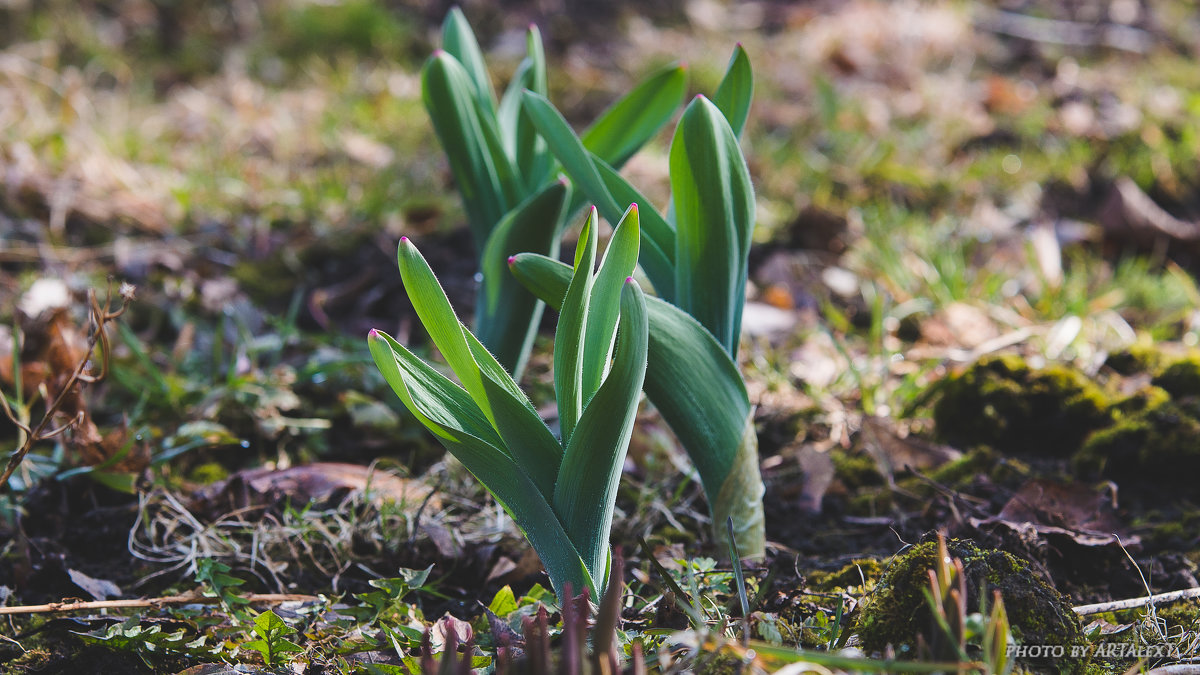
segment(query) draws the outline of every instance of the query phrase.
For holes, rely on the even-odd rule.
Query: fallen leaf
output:
[[[93,597],[96,601],[101,601],[120,596],[124,593],[116,584],[109,580],[94,578],[74,569],[68,569],[67,572],[73,583]]]
[[[447,642],[447,637],[453,632],[456,644],[461,645],[473,639],[473,630],[468,622],[459,619],[447,613],[430,628],[430,639],[431,647],[435,650],[441,649]]]
[[[1140,538],[1124,532],[1115,515],[1115,499],[1104,491],[1079,483],[1061,483],[1049,480],[1035,479],[1027,483],[1008,501],[997,515],[985,519],[974,518],[968,519],[972,526],[978,528],[997,525],[1008,528],[1026,540],[1053,537],[1060,548],[1066,540],[1085,548],[1115,546],[1132,548],[1140,545]]]
[[[875,461],[880,473],[886,477],[891,477],[897,471],[908,469],[922,470],[938,466],[962,457],[962,453],[952,447],[931,442],[910,434],[897,425],[896,421],[890,418],[875,416],[865,416],[862,421],[864,447]]]
[[[352,492],[366,492],[374,502],[395,501],[415,506],[428,498],[430,508],[440,508],[440,500],[431,495],[432,489],[421,481],[402,478],[371,467],[342,463],[315,463],[286,469],[258,468],[239,471],[225,480],[198,490],[192,497],[193,510],[215,518],[234,510],[249,508],[275,508],[288,502],[302,504],[340,500]]]

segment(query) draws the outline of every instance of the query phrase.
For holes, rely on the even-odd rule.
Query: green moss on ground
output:
[[[1112,426],[1093,433],[1073,459],[1073,466],[1083,474],[1118,479],[1122,484],[1152,481],[1155,485],[1193,480],[1200,470],[1200,446],[1195,442],[1200,436],[1200,415],[1194,402],[1167,400],[1158,400],[1125,417]]]
[[[1179,398],[1193,396],[1200,396],[1200,355],[1193,354],[1185,358],[1170,363],[1157,374],[1152,381],[1152,384],[1165,390],[1174,398]]]
[[[1149,341],[1139,341],[1123,349],[1110,353],[1105,360],[1104,364],[1115,372],[1123,376],[1128,376],[1140,373],[1148,373],[1157,371],[1164,358],[1162,352]]]
[[[969,612],[978,611],[980,597],[990,597],[997,589],[1003,598],[1014,636],[1022,644],[1061,645],[1068,649],[1086,644],[1078,618],[1065,598],[1033,571],[1028,563],[1004,551],[980,548],[967,540],[951,540],[946,543],[951,556],[963,561]],[[913,546],[899,555],[885,572],[863,607],[857,623],[858,634],[867,652],[880,651],[891,645],[910,653],[915,649],[919,635],[929,645],[935,629],[925,592],[929,587],[928,571],[934,568],[938,542],[932,541]],[[1083,660],[1068,660],[1056,664],[1080,673],[1086,664]]]
[[[859,558],[852,561],[836,571],[815,571],[808,575],[808,584],[813,590],[824,593],[844,591],[848,587],[863,587],[865,582],[869,586],[880,578],[884,571],[884,563],[874,558]]]
[[[830,459],[833,463],[836,477],[848,488],[857,488],[865,486],[877,486],[885,483],[885,479],[879,471],[878,466],[874,459],[864,453],[851,453],[839,448],[829,452]]]
[[[1111,425],[1114,414],[1109,397],[1093,382],[1077,370],[1064,365],[1052,365],[1036,371],[1016,355],[1001,355],[983,359],[945,383],[933,412],[939,436],[946,442],[962,448],[988,445],[1003,453],[1066,458],[1076,451],[1090,432]]]

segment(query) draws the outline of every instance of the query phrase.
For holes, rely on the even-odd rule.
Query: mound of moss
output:
[[[1172,362],[1162,369],[1152,380],[1152,384],[1165,390],[1174,398],[1178,398],[1200,396],[1200,355],[1191,355],[1191,356]]]
[[[963,372],[946,380],[933,411],[937,432],[942,440],[963,449],[987,444],[1003,453],[1058,457],[1068,457],[1076,451],[1091,432],[1111,425],[1115,417],[1109,399],[1099,387],[1079,371],[1064,365],[1052,365],[1035,370],[1016,355],[1000,355],[982,359]]]
[[[1087,644],[1077,616],[1068,602],[1024,561],[1004,551],[980,548],[967,540],[950,540],[946,543],[950,555],[963,561],[966,581],[968,612],[978,612],[980,597],[991,598],[997,589],[1001,593],[1014,636],[1022,645],[1061,645],[1070,653],[1071,647]],[[880,651],[891,645],[910,652],[917,645],[917,636],[922,635],[929,644],[935,628],[925,592],[930,586],[928,571],[934,568],[938,549],[936,541],[929,541],[912,547],[897,557],[881,578],[864,605],[857,623],[858,634],[864,649],[870,652]],[[1081,659],[1060,661],[1057,666],[1082,670],[1086,663]]]
[[[1123,349],[1110,353],[1103,364],[1122,376],[1129,376],[1139,373],[1154,372],[1159,368],[1163,360],[1163,354],[1152,343],[1139,341]]]
[[[1105,477],[1117,480],[1121,484],[1148,482],[1155,485],[1191,482],[1200,472],[1200,446],[1195,439],[1200,438],[1200,402],[1193,398],[1179,400],[1151,394],[1141,408],[1124,416],[1112,426],[1093,433],[1072,460],[1073,466],[1084,475]]]

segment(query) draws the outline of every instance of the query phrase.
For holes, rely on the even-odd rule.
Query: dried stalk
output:
[[[7,466],[0,478],[0,493],[7,489],[9,479],[36,442],[55,438],[83,420],[82,410],[70,421],[58,427],[49,428],[54,417],[79,383],[95,384],[107,376],[110,347],[106,330],[107,324],[123,315],[134,295],[134,286],[122,282],[119,291],[121,303],[118,309],[112,309],[112,292],[107,293],[103,306],[99,301],[94,291],[88,290],[91,330],[87,341],[88,347],[84,356],[76,366],[66,383],[47,407],[42,418],[36,426],[32,428],[20,420],[8,404],[7,397],[0,391],[0,403],[6,416],[23,432],[25,437],[21,447],[10,456]],[[98,344],[102,348],[99,372],[85,372]],[[14,373],[14,378],[21,378],[21,373]]]
[[[96,601],[61,602],[35,605],[0,607],[0,615],[51,613],[90,610],[130,608],[155,608],[171,605],[204,604],[216,604],[222,602],[220,597],[194,594],[188,594],[150,598]],[[299,594],[246,594],[238,597],[250,603],[262,603],[277,604],[287,602],[314,602],[320,600],[318,596]]]

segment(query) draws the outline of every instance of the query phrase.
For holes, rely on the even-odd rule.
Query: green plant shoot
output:
[[[662,301],[649,301],[651,345],[645,391],[679,438],[697,468],[712,511],[715,537],[727,549],[726,518],[732,517],[738,548],[749,557],[762,556],[765,548],[762,505],[763,492],[751,409],[736,361],[755,208],[753,185],[737,140],[747,118],[753,91],[752,74],[748,58],[739,44],[713,100],[698,96],[687,106],[675,130],[670,150],[671,208],[664,215],[647,206],[641,207],[642,249],[639,262]],[[544,96],[526,90],[523,101],[531,119],[574,184],[610,220],[631,204],[647,204],[646,198],[601,157],[591,152]],[[538,297],[555,306],[562,301],[567,268],[545,256],[522,255],[516,257],[515,273]]]
[[[562,437],[557,439],[503,367],[458,319],[435,276],[410,240],[402,237],[397,259],[405,288],[421,321],[458,381],[452,381],[383,332],[373,329],[368,338],[371,354],[384,377],[415,417],[482,483],[516,522],[541,558],[561,599],[568,584],[576,591],[603,592],[607,578],[610,532],[617,487],[646,373],[648,336],[646,299],[631,275],[636,265],[640,237],[637,207],[631,207],[620,221],[596,269],[598,217],[594,208],[589,212],[575,254],[575,266],[560,300],[560,320],[555,340],[554,375]]]
[[[535,252],[557,257],[560,232],[569,218],[584,202],[556,180],[559,167],[521,100],[526,89],[544,97],[547,92],[545,55],[539,31],[532,25],[526,35],[526,54],[498,102],[478,42],[462,11],[456,8],[447,15],[442,30],[443,49],[429,57],[422,70],[422,97],[461,195],[478,258],[482,281],[475,314],[475,334],[504,367],[519,379],[544,307],[504,270],[506,258],[519,252]],[[583,135],[582,144],[609,165],[619,167],[670,120],[685,93],[687,76],[681,66],[671,66],[653,74],[602,114]],[[605,213],[610,222],[617,222],[621,214]]]

